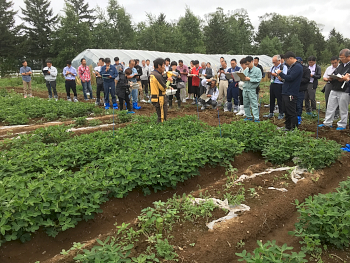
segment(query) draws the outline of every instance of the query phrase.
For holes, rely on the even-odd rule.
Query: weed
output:
[[[245,242],[242,241],[244,240],[240,240],[238,243],[237,241],[236,248],[240,249],[244,247],[245,246]]]
[[[89,126],[98,126],[102,124],[102,121],[98,119],[92,119],[94,120],[90,120],[88,123]]]
[[[84,117],[79,117],[75,119],[74,126],[78,127],[80,126],[84,126],[88,124],[88,122],[86,118]]]

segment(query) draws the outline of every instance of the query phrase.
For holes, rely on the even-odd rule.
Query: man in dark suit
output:
[[[320,66],[316,64],[316,57],[312,56],[311,55],[308,59],[309,69],[311,73],[310,76],[310,81],[308,85],[307,89],[305,93],[305,106],[306,112],[308,115],[312,115],[312,111],[316,111],[316,90],[318,85],[318,81],[321,77],[321,68]],[[310,104],[311,101],[311,106]]]

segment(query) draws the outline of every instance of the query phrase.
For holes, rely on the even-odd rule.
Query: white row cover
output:
[[[98,63],[99,58],[105,58],[109,57],[114,64],[113,58],[118,56],[121,62],[125,62],[127,66],[130,59],[139,59],[140,61],[148,59],[152,62],[150,63],[153,64],[153,60],[160,57],[164,59],[169,57],[171,61],[176,61],[183,60],[185,65],[189,66],[191,60],[197,60],[201,63],[202,62],[210,62],[214,70],[217,71],[220,66],[220,57],[224,57],[228,64],[229,67],[231,59],[235,58],[239,64],[240,60],[249,55],[239,55],[217,54],[213,55],[201,54],[196,54],[174,53],[153,51],[139,50],[108,49],[86,49],[74,58],[72,62],[73,67],[77,68],[80,64],[81,58],[85,58],[87,62],[87,65],[91,65],[95,68],[97,61]],[[266,55],[255,55],[252,57],[259,57],[261,66],[267,71],[273,66],[271,57]]]

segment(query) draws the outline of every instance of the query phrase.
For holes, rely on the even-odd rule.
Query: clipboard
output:
[[[343,76],[339,74],[336,75],[332,74],[327,76],[329,76],[329,78],[331,78],[333,80],[337,80],[338,78],[342,78]]]
[[[238,81],[246,81],[246,77],[244,73],[238,72],[234,72],[234,74],[235,74],[241,79]]]
[[[201,95],[200,98],[201,99],[205,101],[206,102],[208,102],[211,98],[206,96],[208,95],[205,93]]]

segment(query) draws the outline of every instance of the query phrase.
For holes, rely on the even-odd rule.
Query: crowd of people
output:
[[[283,55],[275,55],[272,59],[273,66],[265,73],[257,57],[247,56],[238,62],[234,58],[230,60],[230,67],[224,57],[220,57],[220,67],[218,71],[214,71],[209,63],[192,60],[187,67],[182,60],[172,61],[168,58],[158,58],[151,63],[150,59],[145,60],[131,59],[127,66],[115,56],[113,65],[110,58],[100,58],[93,72],[96,78],[96,106],[104,105],[105,109],[113,108],[123,110],[125,105],[129,114],[141,108],[139,101],[143,103],[152,103],[155,107],[158,117],[158,123],[166,120],[168,108],[172,108],[174,99],[178,107],[190,100],[203,111],[209,108],[218,109],[222,107],[225,112],[232,112],[240,116],[244,116],[246,121],[260,122],[259,98],[260,82],[267,72],[270,83],[270,96],[269,113],[263,118],[273,118],[278,113],[277,119],[285,119],[285,130],[292,130],[301,124],[304,100],[306,113],[314,116],[317,108],[316,101],[316,91],[321,74],[321,68],[316,62],[316,57],[311,56],[307,59],[308,65],[304,64],[302,58],[298,57],[292,52],[287,52]],[[333,120],[339,118],[337,130],[342,130],[346,128],[348,116],[349,94],[350,50],[344,49],[336,56],[331,58],[331,64],[324,73],[323,80],[327,83],[324,88],[327,111],[324,123],[319,127],[332,127]],[[73,101],[78,103],[76,84],[76,77],[80,79],[85,100],[94,99],[91,81],[91,73],[85,58],[81,58],[81,66],[75,69],[69,60],[63,71],[68,102],[72,101],[70,91],[74,94]],[[57,69],[52,65],[52,61],[48,60],[47,65],[43,70],[50,99],[58,99],[56,87]],[[31,69],[24,60],[23,66],[20,70],[23,80],[25,98],[32,96],[31,85]],[[111,95],[112,104],[110,104],[109,95]],[[119,101],[119,108],[117,101],[117,96]],[[103,99],[100,92],[104,94]]]

